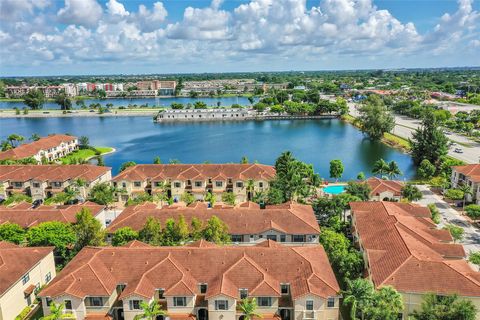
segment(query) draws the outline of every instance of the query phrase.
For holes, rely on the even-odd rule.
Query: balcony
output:
[[[105,313],[105,314],[109,312],[111,308],[110,306],[106,305],[102,306],[85,306],[87,315],[89,313]]]
[[[302,317],[305,320],[312,320],[317,318],[317,311],[309,310],[304,310],[303,309],[302,314],[303,312]]]

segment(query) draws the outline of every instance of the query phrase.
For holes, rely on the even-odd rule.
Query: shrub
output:
[[[420,165],[417,170],[417,172],[420,178],[426,179],[430,179],[435,174],[436,168],[428,159],[424,159],[420,164]]]
[[[433,204],[429,204],[428,207],[430,210],[431,214],[431,218],[436,224],[440,223],[440,213],[437,207]]]
[[[472,219],[475,220],[480,219],[480,205],[472,204],[465,207],[466,214]]]
[[[480,265],[480,251],[472,253],[471,253],[468,259],[471,263],[478,265]]]
[[[444,194],[445,198],[447,198],[453,200],[461,200],[464,198],[464,194],[463,191],[456,189],[447,189]]]
[[[29,314],[32,309],[30,306],[28,306],[26,307],[22,310],[20,314],[15,317],[15,320],[21,320],[25,319],[28,314]]]

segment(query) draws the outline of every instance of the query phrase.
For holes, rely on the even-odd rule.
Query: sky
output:
[[[472,0],[227,0],[6,0],[0,0],[0,76],[180,73],[268,71],[379,69],[480,66],[480,4]]]

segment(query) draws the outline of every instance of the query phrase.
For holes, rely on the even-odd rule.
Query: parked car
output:
[[[463,150],[460,148],[455,148],[454,151],[456,153],[463,153]]]

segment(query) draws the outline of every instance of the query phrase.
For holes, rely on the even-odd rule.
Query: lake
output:
[[[165,107],[170,106],[171,103],[175,102],[185,104],[190,103],[192,104],[197,101],[201,101],[210,106],[217,106],[220,101],[220,106],[229,106],[236,103],[242,105],[251,105],[247,97],[220,97],[216,98],[206,97],[191,98],[187,97],[169,97],[167,98],[140,98],[124,99],[120,98],[102,99],[87,99],[83,100],[87,107],[93,103],[99,103],[105,107],[107,103],[112,103],[116,107],[123,106],[127,107],[129,104],[138,106],[148,104],[149,107]],[[22,102],[18,102],[0,101],[0,109],[11,109],[15,107],[22,109],[27,106]],[[43,109],[60,109],[59,105],[54,102],[44,102]],[[74,101],[73,103],[73,107],[78,108]]]
[[[410,156],[379,142],[373,142],[366,139],[358,129],[340,120],[289,120],[187,123],[154,123],[150,117],[73,117],[69,118],[18,118],[0,119],[0,139],[4,140],[8,134],[15,133],[28,137],[33,133],[44,135],[55,133],[68,133],[78,136],[88,136],[92,145],[114,147],[118,151],[104,157],[106,165],[112,166],[115,174],[122,163],[130,160],[140,163],[152,163],[155,156],[159,156],[164,164],[171,159],[177,159],[183,163],[200,163],[207,161],[214,163],[239,162],[242,156],[246,156],[252,161],[256,160],[266,164],[273,164],[281,152],[288,150],[292,151],[295,157],[305,162],[313,164],[316,171],[324,178],[329,178],[329,162],[333,159],[341,159],[345,167],[343,179],[354,179],[361,170],[368,176],[375,161],[382,158],[388,161],[395,160],[405,175],[401,179],[414,177],[415,171]]]

